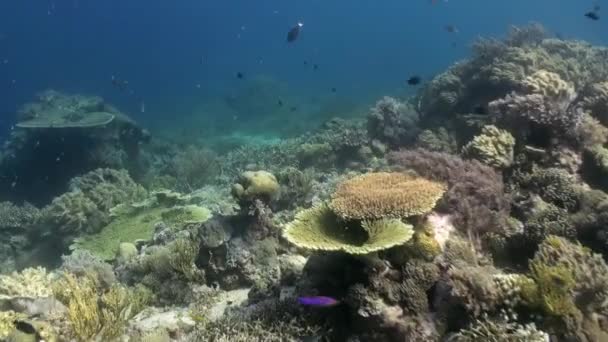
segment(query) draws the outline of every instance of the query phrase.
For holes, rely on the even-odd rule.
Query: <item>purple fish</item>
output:
[[[331,297],[325,296],[305,296],[303,297],[298,297],[298,302],[303,305],[309,306],[324,307],[328,307],[333,306],[338,304],[340,302],[336,299]]]

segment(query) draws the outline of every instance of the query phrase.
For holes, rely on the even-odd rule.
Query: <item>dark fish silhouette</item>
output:
[[[459,31],[457,27],[453,25],[449,24],[451,25],[446,25],[444,28],[447,32],[452,33],[458,33]]]
[[[36,329],[29,323],[22,321],[17,320],[13,322],[13,323],[16,329],[25,333],[28,334],[32,335],[37,333]]]
[[[584,16],[592,20],[596,21],[600,19],[599,14],[595,11],[592,11],[585,13]]]
[[[313,70],[318,70],[319,67],[318,64],[314,64],[313,66]]]
[[[280,98],[278,101],[278,104],[281,108],[283,106],[283,102]]]
[[[407,80],[407,84],[412,86],[420,84],[421,80],[422,79],[418,76],[412,76]]]
[[[236,76],[238,79],[242,79],[244,78],[244,74],[242,72],[238,72],[237,71]]]
[[[332,87],[331,90],[334,94],[337,90],[335,87]]]
[[[298,37],[301,29],[303,25],[302,23],[298,22],[297,25],[290,29],[287,35],[287,42],[290,43],[291,43],[297,40]]]

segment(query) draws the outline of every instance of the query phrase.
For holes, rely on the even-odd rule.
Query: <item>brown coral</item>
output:
[[[441,183],[403,173],[395,173],[380,172],[376,173],[368,173],[351,179],[339,184],[332,198],[330,205],[333,211],[344,219],[371,219],[407,217],[424,214],[432,210],[436,203],[442,196],[445,191],[445,186]]]

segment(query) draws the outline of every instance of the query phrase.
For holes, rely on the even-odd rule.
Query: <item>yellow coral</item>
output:
[[[384,219],[373,221],[365,221],[359,224],[341,222],[339,218],[335,215],[327,205],[319,205],[298,213],[293,221],[287,224],[283,234],[286,239],[298,247],[315,250],[330,251],[341,251],[351,254],[366,254],[399,245],[408,241],[413,236],[413,227],[396,219]]]
[[[559,74],[545,70],[539,70],[527,77],[523,82],[524,87],[528,89],[531,93],[540,94],[548,97],[567,98],[573,98],[576,94],[573,86],[561,78]]]
[[[481,134],[476,136],[467,144],[463,148],[463,153],[477,159],[487,165],[499,168],[509,167],[513,161],[514,153],[515,139],[508,131],[500,129],[493,125],[487,125],[482,128]]]
[[[265,171],[246,171],[241,176],[239,183],[233,186],[233,194],[237,199],[251,200],[259,198],[270,199],[274,197],[278,194],[280,186],[275,176],[269,172]]]
[[[16,297],[38,298],[51,296],[52,292],[49,287],[51,281],[51,276],[47,273],[45,269],[41,267],[35,268],[27,268],[20,272],[14,272],[10,275],[0,275],[0,299],[6,299]]]
[[[0,311],[0,340],[4,340],[6,338],[15,330],[14,321],[17,320],[24,319],[25,315],[21,314],[11,311]]]
[[[425,214],[432,210],[436,203],[442,196],[446,189],[446,185],[404,173],[394,173],[380,172],[378,173],[368,173],[346,181],[338,185],[330,203],[331,209],[342,218],[349,219],[364,219],[401,218]]]

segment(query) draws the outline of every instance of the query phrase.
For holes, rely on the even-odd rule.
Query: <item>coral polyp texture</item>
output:
[[[479,160],[485,164],[498,168],[503,168],[508,167],[513,163],[514,153],[515,139],[508,131],[500,129],[493,125],[483,126],[480,135],[475,136],[472,140],[463,147],[463,152],[467,155]]]
[[[404,173],[390,172],[366,173],[339,184],[331,199],[330,206],[333,211],[344,219],[361,219],[402,218],[425,214],[431,211],[447,188],[441,183]]]
[[[328,206],[323,204],[303,211],[297,214],[294,220],[285,227],[283,235],[286,239],[298,247],[321,251],[341,251],[350,254],[366,254],[385,249],[402,244],[411,239],[414,233],[413,226],[404,223],[398,219],[382,219],[374,221],[363,221],[359,227],[342,221]]]

